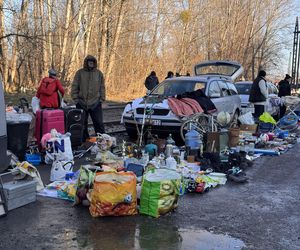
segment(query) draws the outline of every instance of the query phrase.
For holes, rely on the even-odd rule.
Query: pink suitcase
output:
[[[35,136],[37,140],[38,145],[40,146],[42,136],[45,134],[50,132],[50,130],[55,128],[59,133],[65,133],[64,112],[63,110],[57,109],[53,110],[49,110],[45,109],[47,110],[38,110],[36,114],[36,121]]]

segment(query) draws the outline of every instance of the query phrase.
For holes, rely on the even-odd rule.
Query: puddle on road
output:
[[[236,239],[227,235],[218,234],[214,234],[208,231],[202,230],[194,231],[188,230],[184,230],[180,231],[179,229],[179,232],[182,237],[182,248],[185,249],[207,249],[222,250],[220,249],[233,250],[241,249],[246,246],[245,245],[242,240]]]
[[[139,235],[139,229],[137,229],[136,239],[135,244],[135,249],[188,249],[223,250],[236,250],[241,249],[246,246],[241,240],[231,237],[227,235],[218,234],[214,234],[210,232],[205,230],[185,229],[178,229],[177,231],[161,232],[154,235],[150,233],[147,235]]]
[[[77,232],[69,229],[59,236],[61,240],[56,246],[69,249],[148,249],[175,249],[224,250],[237,250],[242,249],[246,245],[240,240],[227,235],[219,234],[215,234],[205,230],[191,229],[179,229],[173,226],[169,227],[163,226],[158,226],[154,229],[153,227],[146,224],[136,225],[135,230],[123,230],[126,228],[117,228],[109,233],[103,228],[99,228],[99,231],[93,229],[89,232]]]

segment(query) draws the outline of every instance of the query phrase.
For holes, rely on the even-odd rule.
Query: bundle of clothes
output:
[[[191,92],[187,92],[182,94],[175,97],[169,97],[168,100],[168,104],[173,113],[178,116],[182,117],[186,116],[189,116],[196,113],[203,113],[207,114],[215,112],[217,110],[214,104],[205,94],[201,89]]]

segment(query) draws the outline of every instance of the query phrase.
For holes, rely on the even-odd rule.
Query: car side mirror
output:
[[[217,98],[221,97],[221,94],[219,93],[213,93],[209,96],[212,98]]]

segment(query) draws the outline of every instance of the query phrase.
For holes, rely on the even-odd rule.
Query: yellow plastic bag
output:
[[[137,214],[137,203],[136,180],[136,176],[131,172],[98,172],[95,177],[93,190],[91,193],[91,199],[90,212],[93,217],[104,216],[116,216],[133,215]]]
[[[274,119],[268,112],[264,112],[259,118],[259,120],[265,123],[270,123],[275,125],[276,123],[276,121]]]

